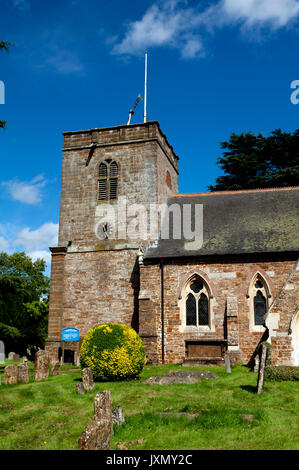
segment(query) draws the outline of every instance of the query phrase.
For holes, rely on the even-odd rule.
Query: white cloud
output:
[[[32,230],[28,227],[23,228],[17,235],[15,242],[15,246],[16,245],[24,247],[26,252],[35,252],[46,249],[51,246],[57,246],[58,229],[58,225],[51,222],[47,222],[37,229],[36,230]]]
[[[7,251],[9,247],[9,243],[8,242],[4,237],[0,236],[0,251]]]
[[[200,17],[194,13],[193,8],[179,8],[180,1],[167,1],[160,5],[154,4],[147,10],[142,19],[131,23],[129,26],[126,34],[122,41],[114,45],[112,52],[116,54],[136,54],[150,47],[161,46],[168,46],[185,50],[185,57],[195,56],[201,49],[201,42],[200,37],[193,35],[192,40],[184,35],[189,32]]]
[[[27,253],[27,257],[28,255],[32,260],[33,262],[37,260],[39,258],[44,260],[48,266],[51,264],[51,255],[50,251],[42,250],[37,250]]]
[[[9,194],[13,199],[23,203],[30,204],[34,205],[40,203],[42,198],[42,193],[41,189],[47,184],[47,182],[42,175],[39,175],[29,182],[24,181],[20,181],[16,178],[12,180],[5,182],[1,183],[6,189]]]
[[[11,224],[0,224],[0,251],[4,251],[10,254],[17,251],[23,251],[34,261],[38,258],[44,259],[49,267],[51,260],[51,255],[49,249],[52,246],[57,246],[58,240],[58,229],[59,225],[52,222],[46,222],[38,228],[32,231],[29,227],[20,228]]]
[[[254,25],[268,25],[274,28],[277,28],[285,26],[291,21],[298,17],[299,11],[299,4],[298,0],[247,0],[243,1],[237,0],[223,0],[221,9],[225,15],[227,15],[228,19],[235,21],[243,22],[246,27],[250,27]]]
[[[200,10],[200,2],[196,8],[189,7],[187,2],[174,0],[156,3],[149,7],[140,20],[129,23],[125,36],[112,47],[112,54],[133,55],[144,52],[147,48],[161,46],[180,49],[182,57],[187,58],[201,57],[204,53],[202,37],[216,28],[222,28],[236,23],[243,30],[253,28],[265,28],[276,29],[286,26],[297,18],[299,14],[299,0],[220,0],[208,8]]]
[[[51,55],[46,59],[46,63],[56,70],[59,74],[70,74],[84,71],[83,70],[83,66],[74,52],[66,49],[60,49],[59,47],[55,47],[53,51],[50,52]]]

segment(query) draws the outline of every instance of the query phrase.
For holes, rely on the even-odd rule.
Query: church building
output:
[[[64,133],[60,215],[58,247],[50,247],[52,255],[49,321],[46,348],[53,360],[62,357],[65,362],[78,361],[81,341],[91,328],[100,323],[115,322],[130,325],[138,332],[145,346],[148,363],[172,363],[188,365],[222,364],[228,352],[232,363],[248,364],[252,361],[260,342],[266,340],[272,345],[272,362],[277,365],[299,365],[299,226],[298,221],[299,187],[294,187],[187,194],[180,194],[178,187],[178,157],[156,120],[143,123]],[[78,329],[80,341],[63,340],[62,333],[67,328]]]

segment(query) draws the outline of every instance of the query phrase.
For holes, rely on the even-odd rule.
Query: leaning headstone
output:
[[[257,388],[257,394],[260,394],[262,391],[264,383],[264,372],[266,360],[267,347],[266,349],[266,347],[263,343],[262,348],[262,352],[260,361],[258,377]]]
[[[52,365],[51,375],[53,376],[57,376],[59,374],[60,368],[60,364],[61,363],[57,362],[53,364]]]
[[[110,447],[110,442],[112,423],[112,403],[110,391],[102,391],[97,394],[94,400],[94,420],[88,424],[80,437],[78,441],[78,450],[108,450]]]
[[[94,387],[94,381],[92,372],[90,368],[84,368],[82,371],[82,378],[83,386],[86,391],[89,391],[93,389]]]
[[[225,363],[226,373],[231,373],[230,358],[228,354],[225,354],[224,361],[225,359]]]
[[[19,362],[20,360],[20,355],[18,354],[14,354],[12,360],[15,362]]]
[[[6,363],[5,362],[5,346],[3,341],[0,341],[0,364]]]
[[[12,384],[16,384],[18,381],[18,367],[15,365],[9,365],[5,367],[4,372],[4,385]]]
[[[34,377],[35,381],[39,381],[46,380],[48,379],[50,363],[50,360],[47,352],[43,350],[38,350],[35,356],[34,369]]]
[[[85,390],[82,382],[80,382],[76,384],[76,389],[79,394],[84,394],[85,392]]]
[[[18,382],[27,383],[29,383],[30,380],[29,375],[29,367],[27,364],[23,363],[24,364],[20,364],[17,366],[18,370]]]
[[[259,355],[256,355],[255,360],[254,368],[254,372],[258,372],[259,371],[259,367],[260,361]]]
[[[8,355],[8,359],[11,360],[13,360],[13,358],[15,354],[15,352],[10,352]]]

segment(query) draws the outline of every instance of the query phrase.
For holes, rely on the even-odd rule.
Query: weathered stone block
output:
[[[84,368],[82,371],[82,378],[83,386],[86,391],[89,391],[93,389],[94,387],[94,381],[92,372],[90,368]]]
[[[15,365],[9,365],[5,367],[4,372],[4,385],[12,384],[16,384],[18,381],[18,367]]]
[[[24,364],[20,364],[17,366],[18,372],[18,382],[27,383],[29,383],[30,379],[29,374],[29,367],[27,364],[23,363]]]
[[[36,353],[35,357],[34,370],[34,377],[35,381],[38,381],[47,380],[49,375],[50,361],[49,357],[46,351],[42,350],[40,350]]]

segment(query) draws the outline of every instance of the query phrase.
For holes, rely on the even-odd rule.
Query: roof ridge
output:
[[[230,194],[228,195],[235,194],[250,193],[263,192],[278,191],[295,190],[299,190],[299,186],[290,186],[288,187],[282,187],[264,188],[250,189],[236,190],[216,191],[212,192],[192,193],[174,193],[169,196],[170,198],[181,197],[185,197],[206,196],[212,196],[222,194]]]

